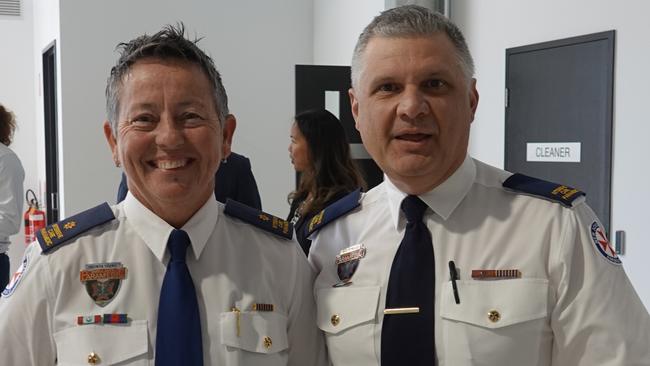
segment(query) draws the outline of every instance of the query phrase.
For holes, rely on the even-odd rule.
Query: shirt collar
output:
[[[167,255],[166,247],[169,236],[174,228],[147,208],[140,202],[129,192],[126,197],[123,204],[124,209],[127,220],[157,258],[162,262]],[[217,201],[211,197],[206,202],[190,219],[181,229],[187,232],[190,238],[192,249],[196,260],[198,260],[207,243],[208,239],[212,233],[218,218],[219,210]]]
[[[447,220],[469,191],[476,177],[476,167],[474,161],[468,155],[458,169],[446,180],[432,190],[419,196],[430,208],[444,220]],[[408,195],[400,190],[391,182],[390,177],[384,176],[384,185],[388,200],[390,214],[395,228],[399,230],[402,216],[400,208],[402,200]]]

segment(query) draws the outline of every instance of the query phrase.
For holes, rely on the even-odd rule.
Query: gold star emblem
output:
[[[76,223],[75,221],[71,221],[64,224],[64,228],[67,230],[73,229],[76,225]]]
[[[311,232],[315,226],[321,223],[324,215],[324,211],[323,209],[320,213],[313,217],[310,223],[308,228]]]
[[[269,221],[270,219],[267,215],[263,214],[260,214],[259,217],[260,220],[265,221]]]

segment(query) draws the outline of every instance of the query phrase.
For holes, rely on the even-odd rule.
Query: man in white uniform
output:
[[[28,248],[21,267],[0,301],[1,356],[3,365],[114,365],[326,365],[323,336],[315,325],[315,309],[311,289],[313,274],[297,243],[291,239],[292,228],[284,221],[232,201],[224,206],[213,199],[215,173],[222,157],[229,152],[236,119],[228,111],[226,93],[211,59],[184,35],[183,26],[167,27],[153,36],[143,36],[122,45],[122,55],[110,75],[107,90],[108,119],[103,126],[116,165],[125,167],[130,192],[122,203],[112,207],[103,204],[40,231],[38,241]]]
[[[329,354],[334,365],[370,366],[423,365],[465,366],[469,365],[586,366],[650,365],[650,317],[631,285],[596,216],[584,201],[584,194],[575,189],[500,170],[468,157],[467,150],[469,133],[478,102],[471,55],[459,29],[443,16],[415,5],[385,11],[368,25],[359,38],[352,61],[351,109],[366,149],[385,173],[385,182],[365,194],[354,193],[325,209],[310,222],[314,240],[309,259],[318,271],[315,287],[318,326],[325,331]]]

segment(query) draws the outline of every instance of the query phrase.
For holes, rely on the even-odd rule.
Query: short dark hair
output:
[[[317,212],[324,208],[327,202],[343,192],[347,193],[359,188],[366,189],[366,184],[358,169],[351,158],[349,145],[342,125],[336,116],[324,109],[312,109],[300,113],[295,116],[295,124],[304,137],[307,143],[311,167],[302,172],[298,189],[289,195],[289,200],[305,199],[310,192],[314,200],[305,203],[302,214],[313,213]]]
[[[13,113],[0,104],[0,143],[1,143],[7,146],[11,144],[16,126],[15,117]]]
[[[198,65],[208,78],[213,89],[213,96],[218,115],[222,124],[229,112],[227,95],[220,74],[216,69],[212,59],[196,45],[201,39],[188,40],[185,36],[185,28],[182,22],[175,26],[167,25],[160,31],[150,36],[145,34],[126,43],[121,43],[116,47],[120,52],[120,56],[116,64],[112,67],[106,89],[106,106],[108,118],[114,134],[116,130],[119,105],[119,99],[124,77],[137,61],[148,58],[178,60],[184,61]]]

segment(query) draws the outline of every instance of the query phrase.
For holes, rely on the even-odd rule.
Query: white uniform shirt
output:
[[[440,366],[494,365],[559,366],[611,366],[650,365],[650,318],[620,265],[610,262],[597,249],[591,232],[592,224],[601,225],[591,210],[585,203],[576,203],[572,209],[544,199],[506,190],[501,185],[511,174],[468,158],[446,182],[420,197],[430,207],[423,219],[431,233],[435,260],[435,344]],[[324,227],[315,235],[309,259],[318,271],[315,286],[318,325],[325,333],[330,356],[334,365],[370,366],[380,364],[381,332],[388,280],[393,259],[405,232],[405,219],[399,208],[405,195],[386,178],[383,183],[362,196],[360,207]],[[333,287],[339,280],[335,258],[342,249],[358,244],[365,246],[366,252],[347,287]],[[518,269],[522,278],[485,280],[472,280],[471,271],[481,269]],[[460,278],[457,282],[460,304],[455,303],[450,280],[449,261],[455,262]]]
[[[24,195],[23,188],[23,183],[25,175],[24,170],[20,161],[14,152],[4,144],[0,143],[0,254],[7,251],[10,243],[9,236],[16,234],[19,230],[21,225]]]
[[[84,365],[93,351],[104,365],[153,365],[159,295],[169,256],[166,247],[168,237],[173,228],[142,205],[130,193],[123,203],[112,207],[116,219],[87,231],[44,256],[36,242],[28,248],[25,257],[26,267],[12,295],[0,299],[0,345],[2,365],[54,365]],[[187,264],[195,285],[200,312],[205,365],[321,365],[327,363],[322,334],[315,325],[315,309],[312,292],[313,273],[296,242],[282,239],[223,213],[223,205],[211,199],[181,228],[189,234],[192,244],[187,253]],[[127,268],[127,274],[113,300],[102,308],[95,304],[80,281],[80,272],[86,264],[120,262]],[[102,324],[77,325],[77,317],[125,312],[130,320],[127,325]],[[274,305],[274,311],[252,311],[255,303]],[[239,322],[237,313],[231,311],[234,306],[240,310]]]

